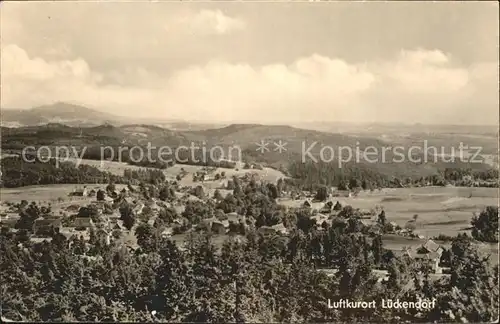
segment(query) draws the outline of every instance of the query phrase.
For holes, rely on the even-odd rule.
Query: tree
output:
[[[375,265],[379,265],[382,263],[383,257],[383,247],[382,236],[378,235],[373,239],[371,248],[372,250]]]
[[[93,219],[93,221],[97,219],[99,215],[99,211],[95,205],[89,205],[87,206],[81,207],[78,212],[78,217],[89,217]]]
[[[382,228],[385,228],[386,222],[386,217],[385,212],[383,209],[378,216],[377,222],[379,223],[377,224],[380,224]]]
[[[172,198],[172,196],[170,194],[170,188],[167,186],[162,187],[162,188],[159,193],[159,199],[163,201],[165,201],[170,198]]]
[[[160,219],[165,223],[167,224],[167,225],[172,223],[174,220],[178,218],[178,216],[177,211],[173,208],[164,208],[160,210],[158,217]]]
[[[105,192],[103,190],[99,189],[96,194],[96,197],[97,201],[103,201],[105,198]]]
[[[194,190],[194,195],[200,199],[203,199],[205,195],[204,190],[202,186],[198,185]]]
[[[481,212],[479,216],[474,216],[471,222],[472,228],[472,236],[476,239],[480,241],[489,242],[498,242],[498,216],[499,218],[498,208],[495,206],[489,206]]]
[[[25,204],[21,204],[24,206],[21,210],[20,213],[20,217],[16,224],[16,228],[25,230],[29,232],[33,231],[33,226],[36,219],[42,216],[42,211],[40,207],[34,202],[33,202],[26,207]]]
[[[355,214],[355,212],[352,206],[348,205],[344,207],[343,208],[339,213],[338,215],[341,217],[348,218],[353,217]]]
[[[333,210],[338,211],[342,210],[342,206],[339,201],[337,201],[333,208]]]
[[[269,190],[269,197],[272,199],[277,199],[279,196],[279,194],[277,186],[271,183],[267,186]]]
[[[129,204],[124,204],[119,210],[120,214],[120,218],[123,222],[123,225],[129,230],[131,230],[136,221],[136,217],[133,211],[133,210]]]
[[[448,320],[460,320],[463,322],[490,322],[498,318],[498,302],[499,298],[498,275],[498,266],[493,269],[487,257],[483,256],[466,235],[458,235],[452,243],[450,262],[451,275],[450,279],[445,286],[440,289],[435,297],[437,298],[436,308],[428,314],[428,321],[433,322],[439,319],[444,321]]]
[[[117,191],[116,190],[116,187],[114,183],[110,182],[112,183],[110,183],[106,186],[106,190],[108,193],[113,192]]]
[[[363,179],[362,182],[361,186],[363,190],[371,190],[373,188],[372,184],[369,180]]]
[[[354,189],[362,187],[362,184],[359,179],[355,178],[351,178],[349,182],[349,187],[352,189]]]
[[[326,186],[321,186],[317,191],[315,196],[315,200],[322,201],[324,201],[328,199],[328,190]]]
[[[155,250],[157,243],[157,239],[156,235],[157,231],[150,225],[147,223],[142,223],[138,225],[135,231],[135,234],[137,238],[137,243],[144,253],[149,253]]]
[[[349,188],[346,182],[344,181],[340,181],[342,182],[339,182],[337,189],[340,190],[344,191],[349,190]]]
[[[213,196],[215,200],[219,200],[217,201],[224,199],[224,198],[219,190],[220,189],[216,189],[214,193],[214,196]]]

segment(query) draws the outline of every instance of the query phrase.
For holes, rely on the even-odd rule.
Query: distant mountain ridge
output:
[[[196,130],[212,128],[218,126],[213,124],[198,124],[175,119],[149,118],[125,117],[104,112],[83,106],[64,102],[57,102],[53,104],[44,105],[28,109],[0,109],[1,125],[7,127],[37,126],[52,123],[56,123],[74,127],[86,127],[99,126],[103,124],[109,124],[118,126],[137,123],[182,130]]]
[[[83,127],[88,126],[99,125],[105,123],[118,123],[124,121],[123,117],[118,116],[102,112],[82,106],[63,102],[58,102],[51,105],[45,105],[36,107],[29,109],[1,109],[1,121],[3,126],[17,127],[22,126],[32,126],[53,123],[59,123],[71,126],[79,126]]]

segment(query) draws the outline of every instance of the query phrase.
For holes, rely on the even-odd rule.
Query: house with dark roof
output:
[[[59,229],[60,231],[61,225],[61,220],[59,219],[49,219],[39,218],[34,221],[33,228],[33,233],[38,236],[47,236],[52,234],[54,230]]]
[[[328,215],[320,214],[312,216],[309,218],[314,221],[318,226],[322,226],[322,224],[326,221],[327,223],[331,223],[331,221],[329,221]]]
[[[82,197],[87,196],[88,192],[87,191],[87,187],[85,186],[82,188],[76,188],[71,194],[71,196],[78,196]]]
[[[125,228],[123,224],[123,221],[121,220],[117,220],[116,223],[113,224],[112,229],[114,230],[118,230],[123,231]]]
[[[89,217],[76,217],[73,221],[69,227],[74,227],[75,230],[80,231],[84,231],[94,226],[92,219]]]
[[[421,261],[427,263],[432,269],[436,273],[442,273],[442,269],[438,266],[443,252],[443,248],[438,244],[432,240],[427,240],[424,244],[418,247],[409,249],[406,250],[406,254],[412,258],[412,259]]]
[[[227,216],[227,221],[231,221],[235,223],[238,223],[242,221],[245,221],[245,217],[244,215],[240,215],[235,212],[230,212],[232,213],[228,213],[224,214]]]
[[[288,234],[288,230],[284,225],[283,223],[278,223],[278,224],[271,226],[276,232],[282,235],[286,235]]]
[[[302,206],[303,207],[307,208],[311,208],[312,205],[311,204],[308,200],[305,200]]]
[[[211,224],[211,228],[212,232],[219,234],[225,234],[229,226],[229,222],[226,220],[221,221],[219,220],[213,220]]]
[[[15,218],[11,217],[2,217],[0,221],[0,227],[4,227],[14,229],[20,217]]]
[[[334,190],[332,193],[332,197],[344,197],[349,198],[347,197],[352,197],[352,192],[349,190]]]
[[[173,228],[171,227],[167,227],[162,231],[161,236],[164,237],[169,237],[173,235]]]
[[[329,214],[331,211],[333,207],[333,203],[332,201],[328,201],[328,202],[324,204],[324,205],[319,211],[319,213],[325,214]]]
[[[288,234],[288,230],[284,225],[283,223],[281,223],[271,226],[263,226],[259,228],[259,232],[263,234],[275,234],[286,235]]]

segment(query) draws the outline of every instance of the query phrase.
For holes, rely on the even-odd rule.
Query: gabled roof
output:
[[[11,218],[5,219],[5,218],[0,221],[0,226],[11,227],[15,227],[19,219],[20,218],[16,219]]]
[[[432,240],[429,240],[422,246],[430,252],[437,252],[440,247],[441,246]]]
[[[117,229],[121,230],[124,229],[123,222],[124,221],[119,220],[114,224],[113,229]]]
[[[38,228],[38,227],[49,226],[61,226],[61,220],[59,219],[50,219],[38,218],[40,219],[36,219],[34,223],[34,226]]]
[[[408,252],[408,255],[412,257],[413,259],[428,260],[435,260],[441,257],[441,253],[437,252],[421,253],[416,252],[418,251],[412,250]]]
[[[278,223],[278,224],[271,226],[271,228],[277,231],[287,231],[287,229],[284,225],[283,223]]]
[[[67,211],[78,212],[80,208],[80,206],[75,204],[73,204],[66,207],[66,209]]]
[[[89,227],[93,226],[93,223],[91,218],[87,217],[76,217],[71,224],[71,227]]]
[[[226,228],[229,227],[229,222],[226,220],[221,220],[223,221],[217,220],[213,220],[212,222],[212,226],[215,225],[221,225]]]

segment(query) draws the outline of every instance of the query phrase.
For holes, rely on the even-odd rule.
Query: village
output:
[[[41,211],[41,216],[33,221],[32,235],[28,238],[33,242],[51,241],[55,232],[68,238],[75,236],[87,242],[94,236],[104,237],[105,244],[122,244],[133,250],[137,248],[137,228],[145,224],[159,232],[160,237],[169,238],[178,243],[181,249],[183,240],[190,232],[204,231],[220,237],[233,236],[242,237],[247,230],[255,230],[263,235],[276,235],[286,237],[290,232],[290,226],[281,222],[270,226],[262,225],[256,228],[256,220],[251,216],[241,215],[236,212],[225,212],[219,209],[210,217],[200,216],[198,222],[188,221],[188,213],[196,213],[196,205],[201,206],[206,205],[215,206],[234,190],[235,180],[247,185],[252,181],[258,184],[262,182],[258,173],[252,172],[253,166],[249,166],[240,176],[229,179],[224,171],[217,173],[217,168],[202,167],[191,174],[183,168],[172,181],[169,191],[160,193],[161,199],[144,197],[144,188],[128,184],[88,185],[76,186],[65,196],[49,202],[31,203],[27,201],[3,203],[0,222],[3,227],[7,227],[14,232],[19,231],[20,214],[34,203]],[[349,190],[339,190],[332,188],[324,201],[318,201],[315,193],[308,191],[281,191],[276,202],[286,210],[291,208],[290,201],[295,207],[309,210],[311,221],[316,230],[321,231],[334,222],[345,222],[351,217],[358,219],[363,226],[363,232],[371,237],[379,235],[391,235],[423,242],[395,251],[396,256],[404,254],[411,258],[426,262],[438,276],[444,272],[440,264],[443,248],[433,240],[425,240],[424,236],[414,232],[415,217],[402,227],[391,221],[385,221],[385,211],[379,207],[371,210],[354,209],[349,206],[342,206],[338,199],[342,197],[352,197],[357,194]],[[374,272],[381,280],[387,280],[388,272],[382,268]],[[183,185],[183,180],[187,180],[187,185]],[[126,214],[134,215],[129,218]]]

